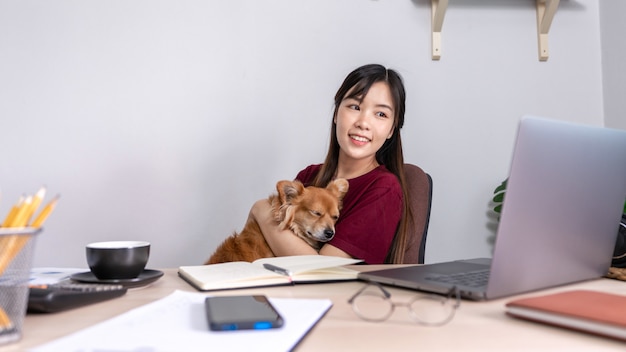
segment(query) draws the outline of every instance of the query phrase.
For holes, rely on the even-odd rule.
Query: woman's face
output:
[[[394,116],[394,106],[390,90],[386,82],[377,82],[372,85],[366,95],[360,101],[353,98],[344,98],[339,107],[335,118],[337,139],[340,147],[340,160],[361,161],[373,161],[377,152],[389,137],[393,136]]]

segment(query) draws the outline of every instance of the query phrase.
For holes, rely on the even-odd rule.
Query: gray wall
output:
[[[626,72],[624,64],[626,61],[626,42],[623,37],[626,32],[626,23],[623,16],[626,12],[626,2],[622,0],[604,0],[600,2],[600,14],[602,53],[603,81],[604,113],[606,126],[622,129],[626,129],[626,87]]]
[[[435,189],[426,258],[427,262],[490,255],[493,223],[488,204],[494,187],[506,177],[518,118],[526,113],[603,126],[603,91],[599,4],[595,0],[562,1],[550,31],[550,60],[538,62],[534,1],[452,0],[444,21],[442,59],[436,62],[430,59],[430,0],[320,0],[316,1],[254,0],[31,1],[0,1],[0,160],[1,214],[23,193],[33,193],[44,183],[50,194],[61,193],[61,201],[38,240],[35,266],[85,266],[84,245],[93,241],[121,239],[149,240],[153,245],[150,267],[172,267],[203,262],[223,238],[242,227],[252,202],[271,193],[277,180],[290,179],[307,164],[321,162],[327,147],[333,96],[346,73],[361,64],[378,62],[398,70],[404,77],[408,94],[407,119],[403,134],[406,161],[418,164],[433,176]]]

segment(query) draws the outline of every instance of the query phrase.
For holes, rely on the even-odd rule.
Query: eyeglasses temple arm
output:
[[[385,296],[385,298],[389,299],[391,295],[388,291],[383,288],[383,286],[377,283],[373,282],[368,282],[348,300],[348,303],[352,303],[356,297],[360,295],[364,290],[370,286],[375,286],[379,288],[383,293]]]

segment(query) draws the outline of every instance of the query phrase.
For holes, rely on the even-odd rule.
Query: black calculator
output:
[[[126,293],[127,288],[121,285],[107,284],[100,284],[78,283],[71,281],[57,283],[48,285],[29,287],[28,313],[52,313],[84,306],[122,296]]]

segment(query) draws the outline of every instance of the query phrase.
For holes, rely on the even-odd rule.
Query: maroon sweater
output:
[[[369,264],[379,264],[383,263],[393,240],[397,227],[402,215],[403,199],[401,187],[397,178],[382,165],[366,174],[349,180],[349,189],[343,200],[343,206],[341,210],[339,219],[336,224],[336,235],[329,243],[356,258],[362,259]],[[321,168],[319,164],[310,166],[299,172],[296,179],[309,186]]]

